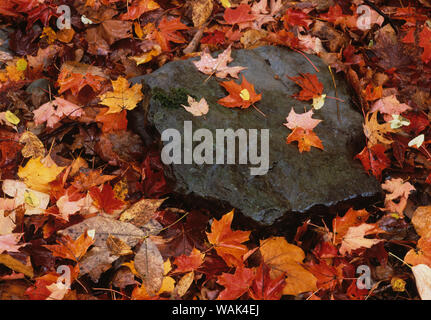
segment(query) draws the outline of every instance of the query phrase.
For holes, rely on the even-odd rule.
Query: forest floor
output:
[[[56,300],[163,299],[211,300],[218,299],[333,299],[337,300],[394,299],[410,300],[431,299],[431,186],[430,121],[431,91],[431,4],[429,0],[408,1],[316,0],[293,2],[282,0],[239,1],[229,0],[9,0],[0,2],[0,166],[2,193],[0,200],[0,299],[52,299]],[[128,113],[146,99],[139,84],[131,86],[128,80],[139,75],[151,73],[170,61],[198,56],[205,50],[248,49],[263,45],[283,46],[307,56],[318,55],[329,66],[332,73],[342,74],[353,88],[357,109],[363,113],[366,143],[356,157],[366,172],[381,182],[384,193],[380,201],[368,201],[334,214],[329,207],[327,219],[302,217],[301,224],[285,229],[258,230],[246,227],[234,210],[216,218],[207,210],[191,210],[179,203],[170,206],[162,205],[172,187],[164,175],[159,149],[147,146],[128,124]],[[248,87],[225,87],[232,99],[219,104],[229,107],[248,107],[258,99],[252,85]],[[296,144],[304,152],[320,145],[311,129],[297,125],[289,143]],[[312,103],[315,109],[325,98],[310,78],[297,81],[302,90],[295,98]],[[222,68],[229,72],[228,60],[209,60],[198,69],[212,76]],[[205,114],[205,106],[191,103],[191,113]]]

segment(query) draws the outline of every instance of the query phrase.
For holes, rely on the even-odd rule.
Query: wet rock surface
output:
[[[208,76],[198,71],[192,62],[195,58],[187,60],[170,62],[151,74],[135,78],[131,82],[138,83],[143,79],[153,92],[148,112],[148,122],[160,133],[167,129],[176,129],[183,135],[185,121],[191,121],[193,129],[207,128],[213,133],[215,145],[216,129],[263,129],[269,129],[269,169],[266,175],[250,175],[250,168],[258,166],[250,164],[171,164],[169,172],[176,181],[174,191],[179,194],[219,200],[236,208],[242,213],[260,223],[271,224],[288,212],[304,212],[316,205],[330,206],[339,202],[357,197],[367,197],[380,192],[379,182],[365,173],[359,161],[353,160],[356,150],[354,145],[363,142],[362,117],[353,107],[347,84],[342,78],[335,75],[337,86],[337,95],[335,92],[332,77],[326,65],[318,57],[309,57],[320,72],[316,73],[312,65],[300,54],[278,47],[261,47],[251,50],[232,51],[233,62],[229,66],[243,66],[248,68],[242,74],[254,85],[257,93],[262,93],[262,100],[255,104],[267,116],[264,117],[252,107],[245,109],[223,107],[216,102],[228,93],[217,83],[222,80],[212,77],[205,82]],[[336,100],[327,98],[324,106],[312,117],[323,120],[314,130],[323,143],[324,151],[314,148],[309,152],[299,153],[296,143],[286,144],[286,136],[292,132],[283,125],[292,107],[300,114],[311,108],[310,104],[293,99],[291,95],[300,91],[299,87],[287,77],[309,72],[317,75],[327,95],[340,98],[338,113]],[[185,98],[187,93],[198,99],[205,97],[210,107],[208,114],[204,117],[195,117],[179,105],[178,101]],[[166,92],[166,97],[160,99],[160,92]],[[260,151],[260,135],[257,146]],[[181,98],[174,97],[176,92]]]

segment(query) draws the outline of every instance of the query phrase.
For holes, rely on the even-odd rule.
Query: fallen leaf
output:
[[[242,76],[242,84],[237,84],[234,80],[222,82],[219,84],[227,90],[229,94],[228,96],[218,100],[219,104],[230,108],[239,107],[243,109],[250,107],[253,104],[261,100],[262,96],[261,94],[256,94],[255,90],[253,85],[248,82],[244,76]]]
[[[209,107],[207,102],[204,97],[198,102],[193,98],[189,96],[188,95],[188,100],[189,106],[182,105],[185,109],[187,111],[195,116],[201,116],[207,114],[209,110]]]
[[[271,279],[270,274],[271,268],[264,263],[262,263],[257,269],[255,278],[252,284],[249,289],[249,294],[252,299],[257,300],[278,300],[281,298],[283,289],[286,283],[285,275],[281,274],[278,278]]]
[[[4,235],[0,235],[0,253],[3,253],[4,251],[13,252],[19,252],[18,249],[22,247],[25,244],[18,244],[19,240],[21,239],[22,233],[12,233],[10,234]]]
[[[300,92],[292,96],[295,98],[302,101],[310,100],[321,96],[323,92],[323,85],[318,79],[316,75],[308,73],[300,73],[300,76],[296,77],[292,77],[288,76],[289,79],[293,81],[303,89]]]
[[[271,279],[275,279],[284,274],[286,277],[285,286],[282,292],[285,295],[296,295],[300,293],[317,290],[316,283],[317,280],[312,273],[305,269],[302,265],[305,255],[302,249],[294,245],[287,242],[285,238],[281,237],[272,237],[261,241],[260,242],[260,250],[265,264],[271,268]]]
[[[218,295],[217,300],[233,300],[237,299],[247,292],[252,283],[255,276],[255,273],[253,269],[245,268],[244,266],[240,266],[235,269],[235,274],[223,273],[217,277],[217,283],[225,287],[225,289]]]
[[[298,127],[303,129],[304,130],[311,130],[315,128],[322,120],[312,118],[313,114],[313,110],[311,109],[307,112],[301,114],[297,114],[292,106],[290,113],[286,119],[287,122],[283,124],[288,128],[292,130],[293,130]]]
[[[339,250],[340,254],[345,255],[346,253],[350,253],[354,250],[362,248],[370,248],[374,245],[384,240],[377,239],[373,239],[365,238],[365,236],[384,232],[384,231],[378,228],[375,224],[370,224],[364,223],[358,226],[351,226],[347,231],[343,238],[341,246]]]
[[[422,264],[418,264],[420,265],[413,266],[412,269],[413,274],[415,278],[417,290],[422,300],[431,300],[431,269],[428,265]]]
[[[202,264],[204,261],[205,254],[200,252],[198,249],[194,248],[190,254],[188,255],[183,255],[176,257],[173,263],[178,267],[175,269],[175,273],[183,273],[197,270]]]
[[[229,75],[234,78],[238,78],[238,73],[247,68],[239,66],[229,67],[226,65],[234,60],[231,56],[231,45],[220,54],[219,54],[217,58],[213,58],[207,48],[202,53],[199,61],[192,61],[199,71],[203,72],[205,74],[210,75],[214,74],[220,78],[225,78]]]
[[[305,130],[302,128],[298,127],[293,130],[293,131],[286,139],[286,143],[289,144],[293,142],[293,141],[297,141],[298,143],[298,148],[300,153],[305,152],[303,151],[308,152],[310,151],[312,146],[318,148],[322,150],[324,150],[323,144],[322,143],[318,136],[311,130]]]
[[[48,193],[50,189],[49,183],[55,180],[58,175],[64,170],[64,167],[60,167],[55,164],[50,166],[46,165],[42,162],[43,159],[39,158],[31,158],[24,167],[19,167],[18,171],[18,175],[30,189],[33,189],[44,193]]]
[[[245,242],[249,240],[250,231],[232,231],[231,226],[234,214],[233,210],[226,214],[219,220],[214,220],[211,225],[211,233],[206,233],[209,242],[214,246],[217,253],[229,266],[242,265],[242,257],[248,250],[246,246],[241,243]]]
[[[110,109],[105,113],[107,114],[120,112],[125,109],[128,110],[133,110],[137,105],[143,98],[143,95],[141,91],[142,87],[142,84],[136,84],[129,88],[129,82],[124,78],[120,76],[116,81],[112,80],[113,91],[108,92],[103,94],[99,96],[101,100],[100,104],[106,105]]]

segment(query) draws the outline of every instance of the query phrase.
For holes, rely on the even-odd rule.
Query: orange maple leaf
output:
[[[323,92],[323,85],[318,79],[316,75],[308,73],[300,73],[300,76],[296,77],[288,77],[303,89],[298,93],[292,96],[296,98],[296,99],[306,101],[321,96]]]
[[[226,214],[219,220],[214,220],[211,226],[211,233],[207,233],[207,237],[210,243],[213,244],[218,255],[230,266],[241,265],[243,260],[242,257],[248,250],[246,246],[241,243],[245,242],[249,240],[250,231],[234,231],[231,229],[231,225],[234,213],[234,209],[232,211]]]
[[[313,130],[304,130],[304,129],[300,127],[296,127],[293,131],[286,139],[286,143],[289,144],[294,141],[297,141],[298,143],[299,152],[301,153],[304,151],[308,152],[309,151],[310,151],[312,146],[313,146],[322,150],[324,150],[323,144],[322,143],[318,136],[315,134]]]
[[[44,247],[48,249],[52,252],[54,256],[72,260],[78,262],[84,255],[87,251],[89,247],[93,244],[95,240],[87,233],[89,232],[85,232],[79,236],[75,241],[70,236],[66,235],[59,240],[57,240],[58,245],[44,245]]]
[[[344,236],[347,232],[349,228],[353,226],[357,226],[365,222],[369,218],[369,213],[365,209],[357,210],[350,208],[342,218],[338,216],[332,220],[332,224],[334,236],[333,241],[334,245],[341,243]]]
[[[159,44],[163,51],[170,51],[170,47],[169,42],[180,43],[185,43],[186,41],[184,37],[177,31],[181,30],[185,30],[190,29],[180,21],[180,18],[169,20],[163,17],[159,24],[157,29],[155,29],[152,33],[153,36]]]
[[[60,94],[68,90],[71,90],[72,94],[76,95],[87,85],[91,87],[95,92],[99,92],[101,89],[106,79],[100,68],[80,63],[72,62],[67,62],[62,65],[60,73],[57,80],[57,83],[60,88],[58,93]]]
[[[219,84],[222,86],[229,92],[229,95],[217,101],[219,104],[229,108],[240,107],[243,109],[247,108],[251,105],[261,100],[262,96],[261,94],[256,94],[254,87],[251,83],[248,82],[246,78],[242,76],[242,84],[237,84],[234,80],[222,82]]]
[[[137,19],[143,14],[150,11],[160,8],[160,7],[155,1],[151,0],[135,0],[132,4],[128,6],[128,11],[120,16],[121,21],[122,20],[133,20]]]
[[[201,266],[204,261],[205,254],[200,252],[198,249],[194,248],[190,254],[188,255],[182,255],[175,258],[174,263],[177,267],[174,272],[177,273],[183,273],[196,270]]]

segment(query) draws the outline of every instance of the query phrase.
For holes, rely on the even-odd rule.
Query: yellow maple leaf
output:
[[[284,273],[286,277],[286,283],[283,291],[283,295],[296,295],[300,293],[317,290],[316,284],[317,280],[312,273],[305,269],[302,265],[305,255],[302,249],[292,244],[288,243],[284,237],[272,237],[265,240],[261,240],[260,245],[260,251],[265,263],[271,268],[270,275],[272,279],[278,278]]]
[[[50,165],[46,162],[44,163],[40,157],[36,158],[31,158],[24,167],[19,167],[18,171],[18,175],[30,189],[33,189],[45,193],[49,192],[50,188],[49,183],[55,180],[58,174],[62,172],[65,167],[58,167],[55,163]]]
[[[113,88],[113,90],[105,93],[99,96],[101,100],[100,103],[109,107],[109,109],[105,114],[121,112],[123,109],[129,110],[133,110],[137,105],[143,98],[143,95],[141,91],[143,85],[139,84],[135,84],[130,89],[128,80],[120,76],[117,80],[111,80]]]

